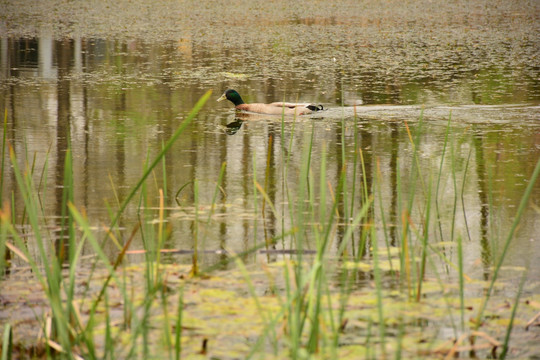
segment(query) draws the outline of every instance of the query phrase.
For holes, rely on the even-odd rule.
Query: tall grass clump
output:
[[[56,239],[49,239],[43,231],[46,227],[42,220],[44,218],[37,191],[32,178],[33,173],[26,164],[23,172],[19,166],[19,160],[16,156],[14,149],[9,147],[10,159],[18,190],[23,200],[24,213],[28,221],[31,237],[35,242],[38,252],[38,260],[28,251],[26,240],[23,239],[11,220],[7,211],[2,214],[3,241],[7,242],[10,237],[13,242],[12,248],[16,248],[22,259],[27,262],[35,274],[45,293],[51,310],[51,316],[45,319],[43,329],[48,351],[60,352],[70,358],[74,357],[70,350],[72,346],[72,339],[76,338],[73,330],[81,326],[73,305],[74,289],[75,285],[74,272],[77,266],[83,242],[76,243],[73,218],[68,215],[67,205],[73,197],[73,182],[71,153],[69,146],[66,152],[64,164],[64,184],[62,199],[62,217],[60,221],[60,237]],[[65,262],[69,264],[70,272],[67,278],[63,276],[62,269]],[[68,252],[66,257],[66,248]]]
[[[64,171],[62,187],[60,229],[58,238],[50,238],[47,232],[46,219],[39,195],[40,190],[33,180],[33,167],[24,162],[6,141],[6,119],[4,123],[3,154],[8,148],[10,162],[16,182],[18,194],[23,199],[24,228],[30,230],[28,239],[24,238],[12,218],[15,213],[11,207],[3,208],[0,214],[1,224],[0,248],[3,261],[6,246],[30,266],[46,297],[50,310],[50,315],[44,314],[42,321],[42,332],[45,339],[47,358],[79,359],[114,358],[118,351],[118,334],[113,334],[109,316],[102,318],[96,309],[104,304],[108,315],[108,285],[113,282],[117,285],[126,308],[133,308],[132,297],[127,293],[126,278],[119,277],[116,270],[123,265],[123,258],[139,226],[136,227],[113,263],[101,249],[106,240],[116,240],[112,231],[129,204],[140,190],[144,205],[148,205],[145,186],[146,180],[160,163],[175,142],[195,117],[211,94],[210,90],[199,101],[167,142],[153,161],[148,162],[140,179],[122,202],[113,216],[106,237],[100,240],[96,236],[87,218],[74,202],[74,179],[72,154],[68,138],[63,167]],[[128,327],[133,326],[131,345],[127,352],[128,358],[140,353],[145,357],[149,356],[148,318],[151,305],[158,295],[163,299],[166,289],[159,271],[160,251],[165,235],[164,228],[164,193],[162,188],[160,194],[157,238],[152,238],[149,254],[153,254],[153,258],[147,258],[146,264],[147,294],[141,308],[143,313],[132,323],[124,325]],[[88,314],[84,322],[75,303],[76,271],[80,268],[82,248],[87,244],[91,246],[101,267],[106,268],[107,276],[96,296],[83,300],[88,302]],[[105,349],[97,348],[95,326],[104,319],[106,324]],[[7,360],[11,335],[11,327],[6,323],[4,334],[3,358]],[[141,221],[143,228],[150,223],[149,214],[143,214]],[[176,358],[180,358],[181,344],[175,344]],[[146,227],[142,232],[149,236],[155,232]],[[3,182],[4,176],[4,163],[2,159],[1,169]],[[29,248],[37,248],[37,254],[31,254]],[[167,340],[172,349],[173,338],[169,336]],[[5,263],[0,262],[1,271]],[[175,322],[181,325],[181,318]],[[174,340],[179,340],[178,332]]]
[[[463,197],[467,166],[460,183],[458,148],[452,141],[451,123],[449,119],[437,169],[426,168],[422,152],[422,140],[425,134],[424,119],[422,115],[412,129],[405,123],[409,149],[396,162],[396,177],[397,217],[393,219],[386,217],[382,196],[385,185],[379,158],[372,162],[355,131],[353,140],[354,152],[348,152],[345,146],[346,119],[341,119],[341,142],[333,159],[327,142],[318,144],[313,123],[302,139],[298,166],[292,166],[293,140],[297,118],[291,125],[291,131],[285,134],[285,117],[281,121],[281,142],[278,149],[272,148],[273,138],[269,143],[264,181],[258,179],[256,153],[252,159],[253,238],[246,252],[232,255],[223,262],[235,262],[261,324],[261,333],[248,336],[246,358],[257,358],[264,353],[277,358],[303,359],[340,357],[350,309],[360,276],[371,311],[361,319],[363,326],[357,340],[365,358],[401,358],[413,346],[408,338],[410,308],[425,305],[430,276],[435,277],[456,338],[472,334],[465,319],[465,290],[468,278],[465,272],[464,237],[456,231],[457,210]],[[153,159],[149,154],[143,165],[142,175],[123,200],[118,197],[116,209],[110,208],[110,222],[104,235],[98,235],[74,197],[75,176],[71,149],[65,152],[59,238],[50,238],[44,230],[44,212],[39,195],[42,186],[34,184],[34,167],[17,156],[4,137],[3,150],[9,150],[10,160],[24,206],[24,220],[32,235],[26,239],[14,223],[12,207],[5,206],[0,213],[0,271],[4,268],[4,254],[8,248],[29,265],[46,295],[51,311],[41,321],[48,358],[76,359],[150,358],[154,356],[172,359],[184,358],[186,332],[193,332],[198,340],[205,331],[188,323],[193,320],[184,307],[191,305],[185,282],[173,282],[163,270],[165,259],[163,253],[170,233],[167,227],[167,182],[154,181],[158,196],[154,196],[151,179],[160,168],[166,180],[166,154],[211,95],[207,92]],[[194,246],[190,271],[183,275],[201,282],[213,268],[201,269],[199,256],[205,248],[204,239],[213,217],[224,182],[227,164],[223,162],[211,198],[211,208],[206,218],[199,213],[202,190],[200,179],[192,179],[194,212],[192,235]],[[280,286],[269,285],[277,305],[268,308],[243,258],[261,249],[271,250],[279,242],[286,248],[279,264]],[[540,171],[540,161],[536,167],[494,270],[484,301],[477,314],[476,325],[481,323],[503,261]],[[74,298],[83,247],[91,247],[94,255],[94,267],[103,269],[97,291],[86,288],[82,305]],[[142,238],[144,262],[136,271],[143,273],[144,282],[135,286],[124,258],[135,236]],[[277,204],[271,193],[271,151],[281,154],[283,204]],[[119,226],[129,205],[134,203],[137,209],[138,222],[124,241]],[[456,272],[459,308],[453,301],[445,283],[449,275],[441,271],[441,263]],[[264,239],[259,239],[258,225],[270,213],[282,227],[271,237],[265,228]],[[510,338],[524,282],[523,277],[512,311],[512,318],[505,335],[503,357],[508,354]],[[3,332],[2,359],[10,358],[13,328],[8,323]],[[447,168],[454,196],[442,203],[441,184]],[[455,241],[456,261],[435,246],[435,241]],[[108,242],[117,243],[118,253],[112,260],[102,248]],[[443,225],[443,205],[451,206],[450,224]],[[112,318],[118,298],[122,303],[122,319]],[[338,164],[332,182],[327,175],[333,160]],[[207,339],[203,338],[199,356],[207,356]],[[453,323],[453,310],[458,308],[460,327]],[[396,244],[389,244],[391,230],[398,234]],[[84,280],[91,283],[97,271]],[[357,130],[358,120],[355,115],[353,126]],[[28,250],[37,247],[37,256]],[[178,298],[170,302],[172,292]],[[160,322],[156,329],[156,311]],[[135,287],[143,293],[133,293]]]
[[[288,144],[282,140],[281,148],[284,161],[282,167],[283,179],[282,188],[287,199],[288,207],[285,214],[289,217],[292,228],[290,232],[291,243],[294,254],[291,260],[283,262],[284,294],[278,293],[280,308],[278,313],[269,314],[261,310],[261,316],[265,329],[254,346],[248,358],[259,352],[266,339],[275,345],[277,340],[274,328],[284,321],[286,339],[287,357],[294,359],[302,359],[314,354],[322,354],[331,358],[337,358],[339,341],[348,291],[342,292],[338,310],[334,311],[331,286],[329,282],[328,252],[338,239],[338,228],[343,225],[343,221],[353,215],[353,220],[347,220],[346,229],[339,238],[338,253],[343,254],[352,241],[354,232],[366,218],[372,203],[371,199],[367,199],[357,210],[346,185],[346,165],[341,170],[336,188],[326,181],[327,159],[326,145],[322,145],[318,172],[313,167],[314,127],[304,136],[299,170],[294,176],[294,181],[288,182],[290,158],[294,128],[293,122],[293,133]],[[275,213],[276,208],[261,186],[256,186],[259,192]],[[307,244],[315,244],[314,256],[305,256]],[[330,194],[332,201],[330,208],[326,209],[326,201]],[[282,139],[284,139],[284,120],[282,119]],[[250,288],[256,303],[257,299],[251,284]],[[274,356],[279,354],[278,348],[274,346]],[[245,270],[245,276],[249,284],[249,274]],[[340,212],[346,202],[346,212]]]

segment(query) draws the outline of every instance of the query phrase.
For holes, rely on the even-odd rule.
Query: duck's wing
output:
[[[309,106],[310,105],[312,104],[308,103],[300,103],[282,102],[274,102],[269,104],[269,105],[278,107],[282,108],[283,107],[290,108],[292,109],[301,107],[304,108]]]
[[[263,114],[282,115],[284,109],[286,113],[290,111],[291,109],[286,106],[283,110],[283,106],[275,106],[271,104],[252,103],[250,104],[243,104],[236,106],[236,109],[250,112]],[[294,112],[294,108],[292,109]]]
[[[268,105],[275,106],[281,108],[285,107],[286,109],[297,110],[301,110],[303,115],[312,112],[320,111],[324,109],[323,105],[319,104],[320,105],[316,105],[312,103],[299,103],[279,102],[275,102]]]
[[[318,110],[322,109],[322,106],[319,108],[316,106],[309,104],[286,103],[284,102],[277,102],[269,104],[255,103],[247,104],[243,104],[236,106],[236,110],[241,110],[251,112],[264,114],[279,115],[285,114],[286,115],[303,115],[311,113]]]

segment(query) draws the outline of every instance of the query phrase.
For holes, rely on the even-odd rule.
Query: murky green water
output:
[[[69,137],[73,148],[76,206],[84,208],[96,229],[111,222],[107,207],[115,207],[141,177],[146,159],[154,156],[203,93],[213,88],[213,97],[166,157],[166,172],[158,171],[148,185],[152,203],[158,206],[157,187],[167,186],[168,221],[172,232],[166,247],[186,250],[193,249],[194,179],[199,180],[199,205],[202,216],[208,215],[222,163],[227,165],[215,215],[198,235],[204,249],[211,252],[223,249],[241,251],[290,229],[287,191],[294,190],[305,142],[313,134],[312,161],[316,176],[323,150],[328,156],[327,182],[335,188],[344,162],[352,162],[362,148],[371,193],[380,191],[384,200],[376,205],[375,222],[397,223],[401,218],[397,187],[407,196],[412,149],[406,125],[416,134],[423,113],[420,159],[427,183],[440,166],[448,120],[451,134],[443,162],[438,205],[445,216],[433,230],[434,243],[461,236],[465,239],[467,272],[480,273],[489,269],[509,227],[540,152],[540,91],[538,3],[532,2],[505,2],[441,4],[437,2],[402,3],[320,2],[296,5],[285,2],[251,2],[233,7],[228,1],[203,5],[189,1],[148,3],[99,2],[93,7],[77,3],[2,2],[7,10],[2,17],[1,70],[0,100],[7,115],[7,138],[20,160],[27,157],[34,167],[36,183],[43,184],[41,198],[51,229],[56,228],[62,193],[63,160]],[[236,118],[230,103],[214,102],[226,88],[236,88],[248,102],[293,101],[315,101],[329,109],[320,115],[294,120],[268,116]],[[528,208],[508,256],[510,265],[530,265],[539,272],[536,256],[540,251],[540,217],[536,206]],[[263,220],[254,195],[254,173],[276,207],[277,215],[267,209]],[[137,204],[131,206],[120,224],[129,233],[138,220]],[[8,168],[4,178],[4,199],[12,197],[15,177]],[[347,168],[348,183],[360,187],[363,174],[359,168]],[[17,217],[23,216],[22,203],[15,191],[13,198]],[[531,203],[538,204],[540,187],[537,183]],[[291,243],[284,239],[276,249],[290,249]],[[214,263],[220,255],[207,255],[204,261]],[[188,257],[171,255],[173,261],[190,261]],[[460,198],[458,209],[453,209],[454,197]],[[446,225],[455,216],[455,228]],[[140,239],[131,248],[143,248]],[[356,201],[360,204],[362,195],[358,190]],[[111,257],[118,251],[111,244]],[[387,234],[394,242],[397,234]]]
[[[332,229],[328,258],[339,270],[331,274],[330,287],[342,283],[344,268],[359,269],[348,276],[357,281],[350,295],[350,321],[339,346],[370,343],[375,309],[371,238],[376,238],[381,253],[388,337],[401,339],[397,331],[412,334],[404,355],[413,357],[428,332],[437,340],[456,339],[458,238],[463,240],[463,272],[466,279],[467,316],[474,316],[503,248],[518,207],[540,155],[540,3],[536,1],[298,1],[215,1],[169,0],[65,1],[0,0],[0,103],[6,115],[5,137],[21,165],[28,162],[42,209],[43,233],[52,252],[61,220],[66,148],[73,149],[74,205],[87,216],[96,235],[102,240],[115,210],[140,179],[149,160],[153,159],[206,90],[214,90],[211,98],[147,181],[144,196],[133,199],[119,222],[123,243],[140,221],[158,223],[159,189],[165,189],[166,249],[177,250],[163,255],[164,262],[173,263],[169,285],[176,286],[189,273],[179,264],[189,264],[197,242],[200,263],[212,266],[230,258],[226,252],[263,248],[241,257],[257,275],[259,263],[276,262],[294,253],[299,219],[306,223],[303,248],[309,259],[317,243],[311,232],[333,210],[340,225]],[[537,327],[527,332],[523,324],[537,312],[540,275],[540,185],[538,181],[508,250],[483,330],[502,341],[523,268],[528,269],[523,295],[530,302],[516,320],[511,356],[538,356]],[[1,298],[0,322],[17,325],[14,344],[37,343],[37,319],[49,305],[29,290],[27,263],[13,251]],[[402,224],[409,224],[414,267],[418,270],[419,247],[428,203],[432,212],[428,233],[429,252],[422,306],[416,310],[402,288],[403,309],[393,309],[396,274],[386,271],[392,257],[403,244]],[[227,87],[237,89],[247,102],[298,101],[324,104],[326,111],[297,119],[235,113],[231,104],[215,101]],[[231,344],[252,343],[259,334],[238,335],[233,326],[247,323],[232,316],[215,335],[214,323],[185,336],[192,344],[191,354],[199,351],[200,336],[210,334],[211,344],[229,359]],[[12,167],[5,165],[2,181],[2,217],[10,209],[23,239],[34,239]],[[356,256],[362,263],[344,262],[337,255],[339,244],[367,197],[375,199],[369,219],[376,229],[362,244],[365,226],[355,226],[347,254]],[[302,188],[298,181],[310,149],[312,209],[304,218],[296,212]],[[230,292],[224,303],[233,303],[244,314],[242,280],[227,283],[225,274],[214,282]],[[197,282],[186,285],[186,304],[206,305],[201,290],[209,285]],[[264,267],[265,281],[256,281],[255,289],[274,303],[274,285],[265,284],[270,267]],[[150,232],[142,226],[129,250],[142,250]],[[141,266],[132,270],[137,294],[144,292]],[[347,196],[332,208],[342,172]],[[112,240],[104,243],[104,251],[113,260],[121,252]],[[412,323],[393,327],[396,314],[409,314]],[[144,263],[145,255],[131,252],[127,262]],[[83,263],[96,255],[90,245],[83,250]],[[275,281],[284,293],[283,274]],[[196,310],[187,309],[199,327]],[[474,352],[461,351],[460,356],[476,357]],[[212,308],[208,316],[213,322],[216,310]],[[30,240],[30,252],[39,253]],[[412,197],[411,214],[405,212]],[[419,142],[416,153],[411,138]],[[221,169],[224,177],[217,188]],[[440,307],[445,314],[433,314]]]

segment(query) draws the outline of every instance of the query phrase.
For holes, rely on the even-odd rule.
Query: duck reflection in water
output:
[[[270,120],[275,120],[275,118],[267,115],[249,113],[237,112],[234,117],[234,120],[227,124],[225,129],[226,135],[233,135],[237,133],[241,128],[243,124],[247,121]]]
[[[235,118],[235,120],[227,124],[226,127],[225,131],[227,135],[233,135],[237,133],[240,129],[245,121],[241,119]]]

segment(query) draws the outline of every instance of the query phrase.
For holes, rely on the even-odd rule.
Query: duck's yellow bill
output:
[[[219,98],[218,97],[217,102],[219,102],[223,100],[226,100],[226,95],[224,94]]]

